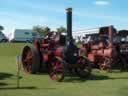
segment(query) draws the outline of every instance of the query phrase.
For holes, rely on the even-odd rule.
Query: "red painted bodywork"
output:
[[[62,57],[62,51],[63,47],[62,46],[57,48],[56,49],[54,54],[56,55],[54,56]]]
[[[57,35],[54,35],[50,34],[50,37],[46,39],[43,39],[39,41],[39,40],[34,42],[34,44],[42,58],[41,57],[41,61],[46,62],[48,62],[50,58],[53,58],[51,57],[56,56],[61,57],[62,56],[62,52],[63,46],[59,43],[59,39]]]

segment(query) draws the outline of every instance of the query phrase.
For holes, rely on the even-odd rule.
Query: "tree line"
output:
[[[50,27],[46,26],[44,26],[36,25],[35,27],[34,25],[32,29],[33,33],[37,33],[41,36],[45,36],[49,33],[47,32],[51,32],[52,31]],[[55,29],[57,30],[53,32],[63,33],[61,32],[66,32],[66,28],[62,26],[59,27]],[[4,30],[4,26],[0,25],[0,32]]]
[[[0,26],[0,33],[3,29],[4,31],[4,28],[1,24]]]
[[[42,26],[36,25],[38,26],[33,26],[33,32],[35,32],[39,33],[40,36],[45,36],[49,33],[47,32],[52,32],[50,28],[47,26]],[[59,33],[66,32],[66,28],[62,26],[58,27],[60,28],[56,28],[56,31],[53,31]]]

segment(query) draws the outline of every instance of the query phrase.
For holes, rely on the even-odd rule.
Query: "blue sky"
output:
[[[100,27],[98,26],[114,25],[118,29],[128,29],[128,11],[127,13],[128,8],[127,3],[128,5],[128,0],[0,0],[0,24],[4,26],[5,28],[4,32],[7,33],[9,33],[12,29],[16,28],[20,28],[22,29],[27,28],[27,29],[31,28],[35,25],[37,25],[48,26],[54,30],[55,29],[60,26],[66,26],[66,22],[65,9],[68,7],[72,7],[73,9],[73,30],[78,30],[91,28]]]

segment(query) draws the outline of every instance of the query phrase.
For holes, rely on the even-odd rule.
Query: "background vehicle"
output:
[[[10,34],[9,39],[10,42],[32,42],[33,40],[33,39],[37,38],[37,36],[38,34],[33,36],[33,31],[28,29],[16,29],[15,31]]]
[[[113,43],[114,41],[114,46],[116,46],[116,48],[118,55],[117,63],[119,63],[114,67],[121,69],[123,71],[128,71],[128,30],[120,30],[116,36],[115,38],[114,36],[114,40]]]

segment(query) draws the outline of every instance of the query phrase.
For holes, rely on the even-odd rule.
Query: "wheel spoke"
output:
[[[31,67],[31,65],[27,65],[27,68],[30,73],[31,70],[32,65]]]

